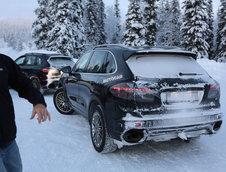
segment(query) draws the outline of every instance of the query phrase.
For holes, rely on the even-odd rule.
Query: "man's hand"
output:
[[[36,105],[35,105],[33,109],[31,118],[30,118],[31,120],[34,119],[35,115],[37,114],[38,117],[37,118],[39,124],[42,122],[46,121],[48,117],[49,122],[51,119],[50,115],[46,108],[43,104],[38,104]]]

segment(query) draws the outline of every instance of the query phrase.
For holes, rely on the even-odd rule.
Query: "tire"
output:
[[[53,98],[54,104],[56,108],[58,111],[59,112],[62,114],[69,115],[69,114],[73,114],[74,110],[69,106],[65,100],[64,93],[64,92],[63,88],[61,88],[57,90],[54,94]]]
[[[103,112],[100,105],[94,105],[92,109],[91,107],[90,118],[90,132],[93,145],[96,151],[102,153],[108,153],[113,152],[117,149],[117,145],[115,144],[113,139],[110,137],[109,136],[106,128],[106,124],[104,119]]]

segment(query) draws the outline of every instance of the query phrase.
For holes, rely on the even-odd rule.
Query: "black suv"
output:
[[[66,67],[61,70],[64,72],[60,81],[63,88],[56,91],[54,95],[54,103],[57,110],[63,114],[71,114],[74,110],[85,116],[88,120],[90,124],[90,131],[93,145],[97,152],[111,152],[124,145],[132,145],[142,143],[147,140],[156,141],[166,141],[178,138],[185,140],[198,137],[205,134],[214,134],[220,129],[222,122],[222,113],[220,107],[220,88],[219,83],[210,77],[207,73],[196,61],[196,54],[176,48],[132,48],[116,45],[105,45],[95,47],[94,49],[84,54],[77,62],[73,68]]]
[[[41,91],[43,91],[49,89],[55,89],[58,85],[60,77],[61,77],[61,73],[59,69],[63,67],[68,65],[73,66],[75,63],[72,57],[64,56],[60,54],[53,54],[33,53],[28,53],[26,54],[21,56],[15,60],[16,64],[18,64],[24,73],[31,79],[34,86],[36,88]]]

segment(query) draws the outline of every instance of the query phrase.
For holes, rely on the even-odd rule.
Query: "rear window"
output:
[[[75,62],[74,62],[72,58],[60,57],[52,57],[49,59],[49,63],[54,66],[67,66],[65,65],[73,66]]]
[[[190,76],[190,73],[193,77],[194,75],[192,74],[202,75],[206,75],[205,71],[192,57],[180,55],[166,54],[151,54],[147,55],[133,56],[127,60],[127,63],[131,70],[134,74],[136,76],[146,77],[153,78],[174,78],[178,76],[180,74],[184,74],[184,76]]]

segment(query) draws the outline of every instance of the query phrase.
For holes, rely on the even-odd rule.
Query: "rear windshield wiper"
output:
[[[181,73],[181,72],[177,75],[181,76],[185,76],[194,75],[201,75],[203,74],[191,73]]]

